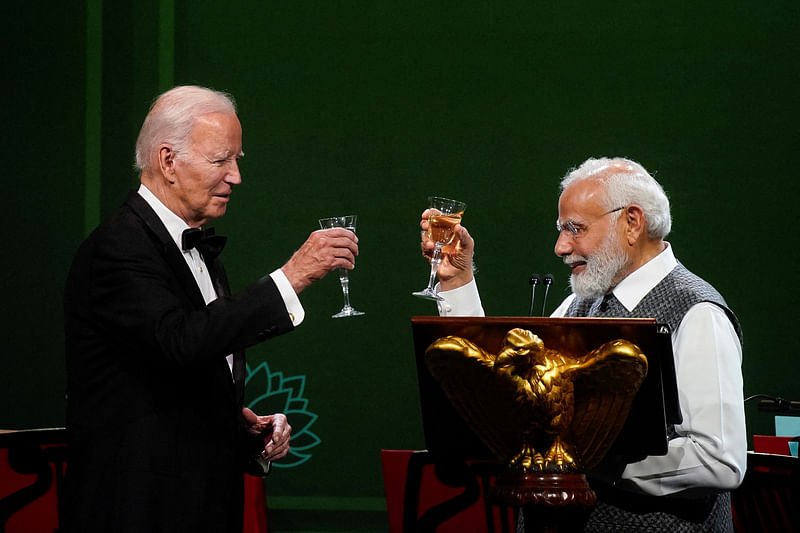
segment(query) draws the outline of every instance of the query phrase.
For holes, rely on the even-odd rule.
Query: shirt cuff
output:
[[[435,289],[438,295],[444,298],[444,300],[437,302],[440,316],[475,316],[480,317],[485,316],[477,286],[474,277],[470,282],[458,288],[446,291],[439,291],[439,284],[436,285]]]
[[[305,312],[300,302],[298,297],[287,278],[280,268],[272,272],[270,276],[275,283],[282,297],[292,324],[296,327],[302,323],[305,316]]]

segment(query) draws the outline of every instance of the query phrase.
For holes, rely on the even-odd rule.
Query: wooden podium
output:
[[[605,455],[607,461],[616,464],[635,462],[649,455],[665,455],[668,448],[668,428],[681,422],[669,329],[650,319],[492,317],[478,318],[446,317],[413,317],[412,323],[424,436],[429,458],[444,457],[449,461],[499,460],[497,474],[488,497],[494,504],[533,507],[537,521],[536,527],[528,525],[529,531],[557,531],[574,527],[574,520],[591,509],[596,499],[585,478],[585,472],[529,472],[523,475],[510,471],[506,463],[507,457],[497,457],[486,444],[486,436],[470,429],[478,427],[453,405],[452,399],[430,371],[425,359],[427,350],[435,341],[448,337],[466,339],[490,353],[498,354],[509,331],[515,328],[527,330],[539,337],[547,347],[566,353],[584,355],[607,342],[623,339],[638,346],[647,358],[647,373],[632,401],[627,419]],[[475,396],[485,392],[474,389]]]

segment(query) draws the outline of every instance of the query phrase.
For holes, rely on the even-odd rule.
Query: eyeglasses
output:
[[[598,219],[615,212],[625,209],[626,206],[622,206],[608,211],[590,220],[578,221],[569,220],[562,222],[556,222],[556,228],[559,234],[566,231],[573,237],[576,238],[587,231],[590,224]]]

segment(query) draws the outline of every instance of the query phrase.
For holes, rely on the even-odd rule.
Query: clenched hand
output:
[[[340,268],[351,270],[355,267],[355,258],[358,254],[358,239],[355,233],[343,228],[334,228],[314,231],[304,243],[281,269],[298,295],[303,290],[326,275],[330,271]]]

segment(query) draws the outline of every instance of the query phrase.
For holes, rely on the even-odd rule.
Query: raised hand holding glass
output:
[[[414,296],[437,301],[444,300],[434,290],[434,283],[442,257],[442,248],[452,242],[455,236],[453,227],[460,222],[466,207],[464,202],[436,196],[428,197],[429,215],[428,222],[427,237],[434,242],[434,249],[430,264],[431,268],[427,287],[421,291],[413,292]]]

